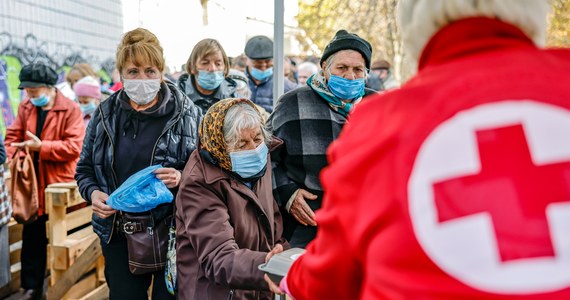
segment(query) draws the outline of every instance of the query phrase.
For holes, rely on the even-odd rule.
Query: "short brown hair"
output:
[[[120,73],[126,62],[129,61],[137,66],[141,66],[147,63],[158,68],[160,72],[163,72],[165,67],[165,60],[163,54],[163,49],[160,44],[158,38],[151,32],[143,28],[138,28],[126,33],[123,38],[117,49],[116,58],[116,66]]]
[[[229,60],[222,46],[216,39],[204,39],[198,42],[194,47],[188,60],[186,64],[186,70],[189,75],[192,71],[196,71],[196,65],[199,60],[205,57],[218,51],[220,51],[222,55],[224,64],[224,76],[227,76],[230,68]]]

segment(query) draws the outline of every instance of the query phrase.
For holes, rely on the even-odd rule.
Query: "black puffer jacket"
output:
[[[110,194],[117,189],[117,182],[115,170],[113,170],[115,132],[118,128],[116,126],[121,110],[118,97],[124,91],[120,90],[101,103],[98,108],[88,126],[79,162],[78,162],[75,177],[82,197],[91,203],[90,195],[95,189]],[[201,110],[172,84],[168,82],[161,86],[170,90],[171,99],[175,104],[174,112],[166,125],[164,130],[155,144],[152,164],[160,164],[164,167],[171,167],[182,171],[190,155],[198,143],[198,126],[202,115]],[[113,230],[115,216],[103,220],[93,213],[93,228],[102,241],[109,243]],[[164,205],[156,208],[151,211],[156,219],[161,219],[172,211],[172,205]]]
[[[204,114],[213,104],[220,100],[228,98],[237,98],[237,83],[233,79],[225,77],[225,79],[216,90],[214,94],[210,95],[209,97],[205,97],[199,94],[195,87],[193,83],[193,76],[186,74],[181,75],[178,81],[178,85],[179,89],[189,97],[197,106],[201,108]]]

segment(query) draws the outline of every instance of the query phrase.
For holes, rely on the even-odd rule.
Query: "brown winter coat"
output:
[[[263,263],[267,253],[278,243],[287,243],[281,239],[282,229],[282,221],[279,209],[272,195],[272,174],[270,160],[268,159],[265,175],[250,189],[244,184],[238,181],[220,168],[208,162],[195,150],[192,154],[183,172],[181,185],[176,199],[177,247],[178,297],[183,300],[234,299],[273,299],[268,287],[258,266]]]
[[[44,190],[46,186],[53,183],[74,181],[75,169],[82,147],[85,132],[85,128],[81,111],[78,104],[65,97],[60,91],[56,89],[55,103],[47,114],[40,137],[42,144],[39,152],[30,152],[34,155],[39,155],[39,170],[36,170],[38,175],[39,207],[39,216],[45,213]],[[31,139],[26,134],[26,130],[36,135],[37,119],[37,109],[27,98],[19,105],[17,118],[6,131],[5,144],[7,156],[10,160],[17,148],[10,146],[11,144]]]

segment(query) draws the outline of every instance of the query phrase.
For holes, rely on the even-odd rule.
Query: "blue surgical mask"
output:
[[[86,104],[80,104],[80,108],[84,115],[90,115],[95,112],[95,111],[97,107],[96,103],[92,101]]]
[[[38,107],[42,107],[46,106],[49,102],[49,98],[44,94],[42,94],[42,95],[36,98],[30,98],[31,103],[35,106]]]
[[[352,80],[347,79],[342,77],[331,74],[328,83],[328,87],[331,92],[337,97],[341,99],[350,100],[361,97],[363,95],[365,83],[364,78],[359,78]]]
[[[249,178],[261,172],[266,165],[268,153],[268,149],[265,143],[261,143],[256,149],[251,150],[247,150],[229,153],[231,161],[232,167],[232,171],[236,173],[240,176],[245,179]]]
[[[224,76],[223,71],[207,72],[209,71],[199,70],[198,73],[197,79],[197,83],[203,88],[207,90],[213,90],[219,87],[222,82],[223,82],[224,78]]]
[[[273,75],[273,69],[272,67],[267,69],[264,71],[262,71],[251,66],[250,71],[251,76],[260,81],[262,81]]]

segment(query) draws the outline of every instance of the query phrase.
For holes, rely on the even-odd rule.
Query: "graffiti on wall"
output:
[[[111,82],[111,75],[115,65],[114,61],[111,57],[104,61],[100,61],[97,57],[90,55],[85,47],[79,49],[75,49],[68,44],[57,44],[54,52],[48,53],[47,42],[41,42],[32,34],[27,34],[22,43],[17,43],[12,40],[12,36],[5,31],[0,34],[0,106],[1,110],[0,119],[0,131],[3,138],[7,127],[11,125],[15,118],[19,104],[22,98],[22,91],[18,89],[19,81],[18,77],[22,67],[33,62],[42,62],[54,68],[59,73],[58,83],[65,81],[65,74],[70,70],[72,66],[78,63],[88,63],[96,70],[103,81]]]

